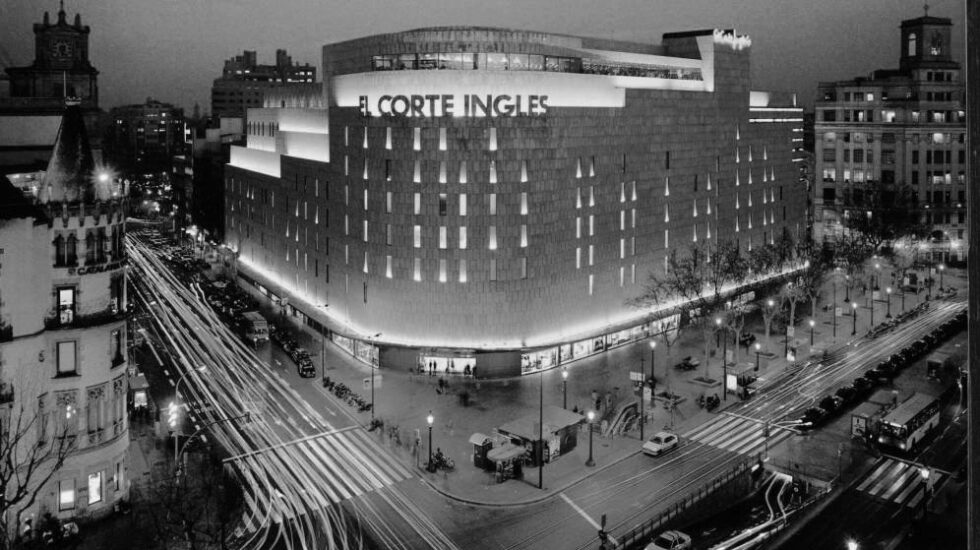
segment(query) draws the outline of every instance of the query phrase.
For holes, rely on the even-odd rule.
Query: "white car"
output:
[[[665,431],[661,431],[652,436],[643,446],[643,453],[652,456],[658,456],[679,446],[679,439],[677,435]]]
[[[692,548],[692,542],[690,536],[675,530],[670,530],[658,535],[654,540],[645,547],[645,550],[687,550]]]

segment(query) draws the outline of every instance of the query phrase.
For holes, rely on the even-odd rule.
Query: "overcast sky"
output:
[[[211,81],[220,75],[224,60],[249,49],[258,51],[259,63],[273,63],[276,48],[286,48],[295,61],[315,64],[320,79],[320,45],[372,34],[441,25],[496,26],[660,43],[662,33],[709,28],[732,28],[751,37],[753,89],[794,91],[809,106],[818,81],[839,80],[864,75],[877,68],[898,68],[899,21],[923,15],[923,3],[918,0],[377,0],[65,0],[69,21],[80,11],[83,24],[91,25],[90,60],[100,73],[99,82],[102,108],[141,102],[148,96],[189,109],[196,103],[209,112]],[[56,18],[58,0],[0,0],[0,64],[29,65],[33,58],[32,23],[40,22],[46,9]],[[930,0],[929,15],[952,18],[954,59],[963,62],[964,0]]]

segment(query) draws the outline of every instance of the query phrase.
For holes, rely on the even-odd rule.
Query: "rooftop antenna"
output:
[[[64,10],[64,0],[60,0],[59,2],[60,6],[60,11],[63,12]]]
[[[924,11],[926,18],[928,15],[929,7],[928,3],[925,3],[924,6]]]

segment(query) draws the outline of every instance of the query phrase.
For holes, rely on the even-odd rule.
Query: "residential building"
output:
[[[117,170],[128,173],[144,173],[157,172],[167,169],[173,156],[181,153],[184,142],[184,116],[183,109],[147,97],[146,103],[115,107],[110,110],[104,145],[105,157]]]
[[[256,52],[247,50],[240,56],[236,56],[225,61],[221,77],[214,80],[212,88],[212,116],[223,117],[244,117],[247,109],[262,107],[265,94],[275,90],[294,88],[310,88],[315,86],[316,76],[316,68],[311,65],[295,63],[285,50],[279,48],[276,52],[276,63],[272,65],[258,64]]]
[[[111,513],[115,504],[129,497],[127,462],[129,445],[127,395],[126,272],[124,190],[95,166],[79,104],[65,108],[49,162],[37,186],[19,187],[0,176],[0,375],[2,412],[10,419],[20,418],[30,429],[22,434],[21,446],[72,446],[66,460],[20,517],[36,526],[46,511],[61,519],[90,519]],[[35,464],[34,484],[43,479],[54,461]]]

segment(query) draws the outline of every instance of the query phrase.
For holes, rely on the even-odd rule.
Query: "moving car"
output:
[[[652,436],[643,446],[643,453],[652,456],[658,456],[679,446],[679,439],[677,435],[665,431],[661,431]]]
[[[700,360],[696,359],[691,356],[686,356],[674,367],[680,370],[692,370],[696,368],[700,365]]]
[[[692,544],[691,537],[682,532],[674,530],[670,530],[660,534],[650,543],[645,548],[645,550],[687,550],[692,548]]]

